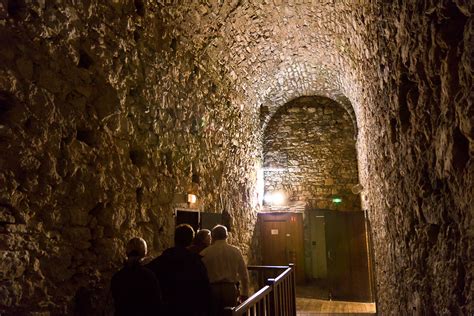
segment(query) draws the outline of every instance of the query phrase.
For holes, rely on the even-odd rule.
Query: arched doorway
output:
[[[290,260],[289,254],[299,252],[296,242],[288,243],[286,239],[291,238],[302,241],[302,258],[294,256],[305,269],[300,268],[299,280],[312,286],[313,292],[318,298],[363,301],[373,301],[368,245],[367,224],[357,191],[352,190],[358,183],[357,156],[355,142],[356,131],[351,116],[343,107],[333,100],[323,97],[302,97],[288,103],[280,108],[269,121],[264,133],[263,144],[264,158],[263,162],[265,199],[263,211],[259,216],[262,238],[262,257],[265,264],[272,264],[272,261]],[[274,218],[292,218],[292,213],[296,219],[302,217],[301,231],[295,231],[295,223],[280,220],[277,224]],[[296,237],[283,238],[276,233],[280,231],[291,231]],[[286,257],[276,260],[277,252]],[[278,225],[282,227],[278,229],[268,227]],[[278,242],[276,238],[285,239]]]

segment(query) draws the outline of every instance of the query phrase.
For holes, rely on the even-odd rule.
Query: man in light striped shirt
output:
[[[239,301],[242,302],[248,298],[249,278],[247,268],[240,250],[236,247],[228,244],[226,240],[228,236],[227,229],[224,225],[217,225],[212,230],[212,244],[201,252],[202,260],[206,267],[211,285],[214,315],[221,315],[225,307],[230,306],[232,307],[237,305]],[[240,295],[236,284],[240,281],[241,289]]]

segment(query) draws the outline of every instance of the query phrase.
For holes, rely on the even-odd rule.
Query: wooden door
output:
[[[303,241],[303,222],[301,213],[259,213],[258,221],[260,226],[262,258],[262,265],[286,265],[289,263],[295,263],[296,280],[299,284],[304,281],[304,264]]]
[[[366,229],[364,212],[361,211],[353,212],[325,211],[328,278],[329,289],[332,299],[343,300],[364,301],[368,302],[373,301],[369,275],[369,261]]]
[[[327,277],[327,250],[326,252],[325,220],[324,213],[315,211],[316,212],[309,212],[310,233],[311,259],[311,265],[310,270],[311,278],[316,279],[325,280]]]
[[[286,220],[283,219],[279,220],[270,220],[264,221],[264,224],[262,226],[262,236],[264,236],[263,241],[262,253],[263,265],[286,265],[289,263],[288,252],[287,254],[288,243],[286,235],[287,233],[287,225]]]
[[[350,235],[349,244],[351,263],[351,271],[352,295],[354,300],[359,301],[372,301],[371,286],[370,278],[369,261],[368,245],[365,216],[364,212],[350,212],[347,215],[347,225],[349,228]]]
[[[327,266],[327,270],[329,294],[330,298],[338,300],[347,299],[351,299],[351,283],[350,279],[351,273],[351,269],[350,265],[351,261],[348,240],[349,236],[346,225],[346,217],[341,214],[343,212],[329,211],[325,213],[326,233]]]

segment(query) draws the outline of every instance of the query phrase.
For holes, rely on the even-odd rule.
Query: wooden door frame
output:
[[[273,220],[265,220],[265,217],[272,218],[276,220],[279,219],[285,222],[292,237],[292,238],[296,238],[295,242],[297,245],[295,252],[296,262],[291,262],[295,264],[296,272],[296,279],[297,283],[303,283],[305,280],[304,253],[304,238],[303,231],[304,227],[303,220],[304,212],[259,212],[257,216],[259,225],[260,236],[263,237],[263,226],[265,221],[270,222]],[[261,241],[260,246],[260,252],[262,260],[264,260],[263,255],[263,241]]]

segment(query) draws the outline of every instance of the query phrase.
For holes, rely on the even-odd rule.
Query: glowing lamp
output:
[[[342,202],[342,198],[336,197],[332,199],[332,202],[336,204],[338,204]]]
[[[284,193],[282,192],[273,192],[265,194],[265,195],[264,199],[266,203],[276,205],[283,205],[285,201],[286,197]]]
[[[197,199],[196,195],[192,194],[188,194],[187,197],[188,204],[189,203],[196,203]]]

